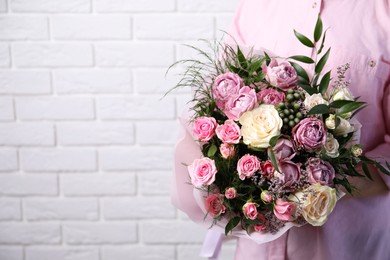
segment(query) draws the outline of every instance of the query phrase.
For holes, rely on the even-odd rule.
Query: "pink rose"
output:
[[[208,196],[205,201],[205,205],[206,209],[208,212],[212,217],[216,217],[226,212],[226,207],[223,202],[223,197],[225,197],[221,194],[212,194]]]
[[[298,80],[297,74],[294,68],[287,62],[283,62],[279,64],[278,63],[277,61],[273,59],[270,63],[265,69],[266,79],[271,85],[279,88],[284,91],[294,88],[297,84]]]
[[[275,155],[275,157],[278,161],[285,160],[291,160],[296,154],[295,147],[293,143],[293,142],[288,139],[282,138],[280,138],[272,149]]]
[[[218,125],[216,128],[216,133],[219,139],[225,143],[232,144],[238,144],[241,137],[240,128],[234,121],[229,119],[225,121],[223,125]]]
[[[196,187],[200,187],[203,185],[211,185],[215,180],[215,175],[217,171],[214,160],[210,160],[212,159],[205,157],[201,159],[195,159],[192,164],[187,167],[190,175],[192,184]]]
[[[234,157],[235,153],[234,145],[230,145],[225,143],[222,143],[220,146],[220,151],[223,158],[228,159]]]
[[[262,200],[267,203],[268,203],[272,202],[273,198],[270,192],[266,190],[264,190],[263,192],[262,190],[261,196],[260,194]]]
[[[285,101],[285,95],[283,92],[270,88],[266,89],[264,89],[257,93],[257,99],[260,103],[267,104],[271,104],[275,106]]]
[[[246,218],[253,220],[255,220],[256,219],[258,214],[257,209],[258,204],[251,202],[247,202],[242,208],[242,210]]]
[[[254,173],[260,169],[260,162],[257,157],[252,155],[247,154],[240,158],[237,164],[237,168],[238,174],[240,179],[243,180],[246,178],[248,178],[254,175]]]
[[[226,189],[225,193],[225,197],[228,199],[233,199],[237,197],[237,190],[233,187],[229,187],[231,188]]]
[[[223,111],[228,118],[231,119],[235,120],[239,120],[242,114],[255,108],[257,101],[256,93],[255,90],[247,86],[243,86],[245,87],[241,88],[238,94],[230,96],[228,100],[225,105],[225,107]]]
[[[266,223],[267,222],[265,216],[259,213],[257,216],[257,220],[258,220],[262,223],[260,224],[255,224],[254,226],[254,230],[257,232],[264,232],[266,229],[267,228]]]
[[[322,160],[318,158],[309,158],[306,164],[306,170],[308,174],[308,180],[310,184],[320,183],[322,185],[333,186],[333,180],[335,177],[335,171],[332,165],[328,162]]]
[[[215,118],[211,117],[197,117],[194,122],[193,133],[202,141],[209,141],[215,134],[215,129],[217,125]]]
[[[262,176],[263,176],[267,179],[271,179],[273,177],[275,170],[273,166],[271,161],[269,160],[261,162],[261,168],[260,166]]]
[[[305,150],[309,152],[314,152],[318,149],[325,145],[327,135],[324,124],[321,120],[313,117],[309,117],[302,120],[293,128],[292,132],[294,140],[298,147],[304,147]]]
[[[274,208],[274,213],[277,218],[283,221],[291,221],[295,219],[295,217],[294,215],[296,210],[296,206],[294,203],[285,201],[286,200],[281,199],[277,199]]]
[[[291,161],[280,161],[279,166],[279,168],[280,172],[278,177],[282,182],[284,187],[289,187],[298,181],[300,177],[301,169],[301,163],[295,163]]]
[[[213,96],[216,101],[217,106],[222,110],[224,109],[225,105],[226,102],[231,95],[233,95],[238,94],[239,90],[244,86],[244,82],[243,81],[240,77],[239,75],[229,72],[228,72],[221,75],[217,76],[214,82],[212,92]]]

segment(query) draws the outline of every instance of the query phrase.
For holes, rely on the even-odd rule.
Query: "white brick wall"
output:
[[[177,82],[179,67],[165,77],[166,68],[177,60],[194,56],[194,52],[181,44],[203,45],[196,39],[221,37],[221,30],[227,30],[238,0],[0,0],[0,260],[201,260],[198,255],[205,230],[193,223],[171,205],[169,196],[174,144],[179,132],[176,119],[189,99],[189,90],[179,90],[162,99],[163,94]],[[235,241],[225,244],[221,259],[233,259]]]

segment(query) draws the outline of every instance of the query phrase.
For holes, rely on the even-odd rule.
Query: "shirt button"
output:
[[[314,2],[312,5],[312,7],[313,9],[317,7],[317,2]]]
[[[375,67],[376,66],[376,62],[374,60],[370,60],[368,63],[369,66],[371,67]]]

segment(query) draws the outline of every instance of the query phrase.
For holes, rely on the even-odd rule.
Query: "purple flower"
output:
[[[243,81],[240,77],[239,75],[229,72],[227,72],[216,77],[215,81],[214,82],[212,92],[213,96],[216,101],[218,108],[222,109],[223,110],[225,106],[225,104],[229,97],[232,95],[238,94],[240,89],[244,86],[244,82]]]
[[[291,161],[280,161],[278,166],[280,171],[279,178],[282,182],[284,186],[288,188],[299,180],[301,171],[301,163],[295,163]]]
[[[298,147],[304,147],[305,150],[309,152],[313,152],[322,147],[326,142],[326,138],[327,134],[323,123],[320,119],[309,117],[311,118],[306,118],[301,121],[293,128],[292,132],[295,142]]]
[[[322,159],[316,158],[309,158],[306,164],[306,170],[308,174],[308,180],[310,184],[320,183],[322,185],[333,186],[333,180],[335,177],[335,171],[333,167],[329,162],[321,160]]]
[[[278,63],[277,61],[273,59],[270,63],[265,69],[266,78],[269,83],[273,86],[280,88],[280,89],[285,91],[289,89],[293,88],[297,85],[298,79],[297,74],[294,68],[287,62],[283,62],[279,64]]]
[[[267,104],[271,104],[275,106],[285,101],[285,95],[284,93],[271,88],[267,88],[269,89],[264,89],[257,93],[257,98],[260,103]]]
[[[280,138],[272,149],[275,155],[275,157],[278,161],[285,160],[291,160],[296,154],[295,147],[292,141],[288,139],[282,138]]]
[[[239,120],[242,114],[253,109],[254,109],[255,106],[257,102],[256,94],[255,90],[247,86],[244,86],[244,87],[240,89],[239,93],[230,97],[226,103],[224,108],[223,111],[229,119],[235,120]]]

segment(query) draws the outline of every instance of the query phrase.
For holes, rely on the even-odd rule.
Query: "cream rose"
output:
[[[353,126],[351,125],[349,121],[340,117],[339,116],[340,122],[340,123],[336,128],[334,131],[334,134],[337,136],[345,136],[350,133],[354,131],[355,130]]]
[[[316,106],[317,105],[321,104],[325,104],[328,105],[328,102],[324,99],[320,93],[316,94],[310,95],[306,95],[306,97],[304,101],[304,105],[307,110],[309,110]]]
[[[338,88],[333,92],[332,97],[332,101],[341,100],[354,100],[354,98],[352,94],[347,88],[343,87],[339,88]]]
[[[243,142],[247,145],[258,148],[265,148],[269,147],[269,142],[272,137],[279,135],[283,124],[282,120],[279,116],[278,112],[273,105],[263,104],[257,108],[251,111],[246,112],[240,117],[239,121],[242,126],[241,130],[241,134],[243,137]]]
[[[325,151],[326,155],[332,158],[335,158],[339,156],[339,145],[338,141],[334,137],[332,134],[328,133],[327,136],[326,142],[324,146]]]
[[[336,118],[334,114],[330,114],[328,118],[326,118],[325,123],[325,124],[328,129],[333,129],[331,130],[335,129],[336,125]]]
[[[321,185],[320,182],[310,186],[304,191],[300,191],[292,195],[288,198],[301,206],[302,210],[302,215],[307,222],[314,226],[322,226],[327,220],[328,216],[333,210],[337,202],[336,191],[335,189],[325,185]],[[305,194],[308,198],[304,199],[303,198]]]

